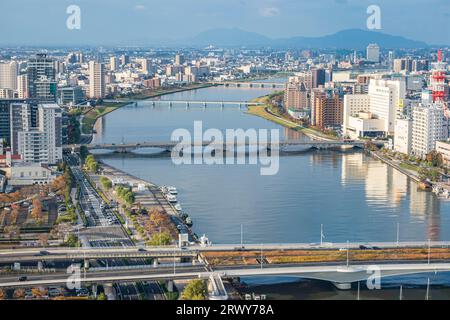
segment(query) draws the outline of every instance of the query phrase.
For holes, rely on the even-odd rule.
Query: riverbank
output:
[[[302,133],[314,140],[336,140],[336,137],[329,135],[323,133],[314,129],[305,127],[293,121],[275,113],[271,109],[271,105],[269,101],[270,95],[254,99],[250,102],[264,103],[264,105],[249,105],[246,113],[257,116],[278,124],[282,126]]]
[[[190,228],[186,226],[183,220],[179,217],[178,213],[173,204],[169,202],[159,186],[101,162],[102,175],[90,174],[91,178],[104,195],[109,199],[113,199],[120,204],[119,209],[119,214],[135,240],[148,245],[155,245],[155,241],[162,240],[161,235],[166,235],[170,237],[170,241],[162,244],[167,244],[177,242],[179,233],[188,233],[191,242],[196,240]],[[118,195],[116,190],[112,188],[106,188],[101,181],[102,178],[107,178],[112,184],[116,184],[130,186],[134,196],[134,200],[132,205],[126,203]],[[167,237],[165,241],[169,240]]]

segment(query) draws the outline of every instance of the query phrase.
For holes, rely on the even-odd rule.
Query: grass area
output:
[[[266,106],[256,105],[249,105],[247,113],[249,114],[261,117],[265,119],[286,127],[293,129],[298,129],[300,126],[293,123],[286,120],[281,119],[271,114],[266,111]]]
[[[401,162],[399,166],[404,169],[406,169],[412,171],[418,172],[420,168],[418,166],[406,163]]]
[[[294,130],[299,131],[307,135],[314,136],[319,136],[326,139],[334,140],[338,139],[334,136],[328,135],[320,131],[316,130],[312,128],[307,128],[288,119],[285,119],[283,115],[277,114],[277,111],[271,110],[273,112],[271,113],[266,109],[272,107],[269,103],[270,96],[266,96],[252,100],[252,102],[265,103],[265,105],[249,105],[247,113],[253,115],[261,117],[267,120],[271,121],[280,125]]]
[[[83,118],[82,121],[82,132],[85,134],[91,134],[96,121],[98,118],[103,116],[129,103],[125,102],[120,102],[118,103],[109,103],[99,106],[92,108],[85,113]]]

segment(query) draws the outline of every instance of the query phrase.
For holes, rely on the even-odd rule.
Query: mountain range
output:
[[[395,36],[376,31],[371,31],[359,29],[350,29],[341,31],[328,35],[316,37],[305,37],[301,36],[275,39],[257,33],[245,31],[237,28],[226,29],[226,28],[209,29],[185,41],[191,46],[206,46],[210,45],[226,47],[272,47],[295,48],[313,48],[360,49],[364,48],[370,43],[376,43],[383,48],[424,48],[429,46],[425,42],[412,40],[401,36]]]

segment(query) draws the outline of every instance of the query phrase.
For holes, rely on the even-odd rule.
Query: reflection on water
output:
[[[346,154],[342,159],[342,184],[345,185],[353,183],[357,181],[364,181],[365,186],[366,200],[369,206],[377,208],[384,208],[389,207],[394,209],[407,203],[411,217],[411,223],[425,223],[427,227],[426,239],[437,240],[441,240],[439,228],[440,210],[440,200],[432,193],[421,190],[415,182],[403,174],[389,166],[377,161],[372,161],[370,165],[363,159],[367,156],[363,153]]]

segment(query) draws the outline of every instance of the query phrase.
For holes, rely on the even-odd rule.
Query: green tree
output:
[[[165,231],[160,233],[158,232],[153,234],[148,244],[154,246],[164,245],[168,245],[171,243],[172,239],[171,235],[167,232]]]
[[[205,280],[196,279],[195,280],[191,280],[184,289],[181,295],[181,299],[184,300],[205,300],[207,296],[207,286]]]
[[[108,190],[112,188],[112,183],[110,179],[109,181],[109,179],[105,177],[101,177],[100,180],[100,182],[104,188]]]

